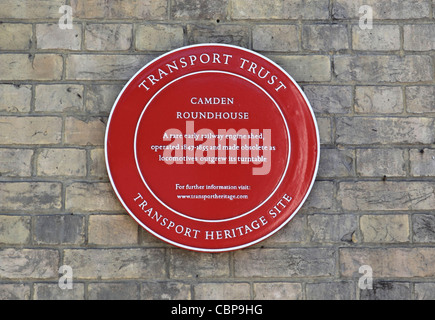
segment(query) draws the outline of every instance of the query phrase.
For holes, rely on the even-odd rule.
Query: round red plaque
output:
[[[269,59],[249,50],[229,45],[206,44],[180,48],[155,59],[139,71],[126,85],[116,100],[109,119],[105,142],[108,173],[115,192],[130,215],[143,227],[157,237],[176,246],[196,251],[219,252],[239,249],[259,242],[282,228],[296,213],[303,204],[313,185],[318,168],[319,150],[318,130],[313,112],[305,95],[295,81],[281,68]]]

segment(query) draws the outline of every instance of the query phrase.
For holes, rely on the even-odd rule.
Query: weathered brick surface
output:
[[[135,46],[137,50],[152,51],[156,51],[171,50],[181,46],[183,46],[184,38],[184,34],[183,27],[178,25],[167,25],[157,24],[155,25],[142,25],[138,26],[136,33],[136,42]]]
[[[4,23],[0,25],[0,50],[27,50],[31,48],[32,42],[32,36],[33,32],[32,29],[32,25],[28,24],[20,24]]]
[[[132,44],[133,33],[132,32],[132,24],[87,24],[85,28],[85,49],[93,51],[116,51],[129,50]]]
[[[359,18],[359,8],[364,5],[370,5],[373,9],[373,17],[376,19],[417,19],[430,17],[431,5],[430,0],[423,0],[419,1],[413,0],[404,0],[399,3],[393,3],[390,1],[362,0],[337,0],[333,5],[332,10],[332,14],[334,18],[338,19]]]
[[[406,170],[407,164],[405,151],[401,149],[394,149],[389,148],[385,149],[359,149],[356,151],[357,163],[357,174],[361,176],[370,177],[385,177],[398,176],[403,177],[407,175]]]
[[[335,265],[335,254],[334,250],[328,249],[307,248],[301,249],[293,249],[251,249],[237,252],[234,254],[235,266],[235,275],[239,277],[257,277],[261,278],[274,277],[286,277],[293,278],[330,276],[334,273]]]
[[[0,256],[2,263],[2,268],[0,268],[0,279],[4,280],[5,279],[52,279],[56,277],[59,265],[59,254],[57,250],[45,249],[23,249],[7,248],[0,250]]]
[[[363,114],[395,114],[402,113],[404,108],[402,89],[396,86],[357,86],[355,94],[355,112]]]
[[[406,88],[407,110],[408,112],[417,114],[424,113],[435,113],[435,88],[432,84],[432,86],[410,86]]]
[[[57,144],[61,142],[62,124],[62,119],[57,117],[30,117],[0,116],[0,135],[1,143],[5,145],[22,145]]]
[[[435,50],[435,26],[432,22],[432,24],[416,25],[406,25],[404,28],[404,49],[412,51],[426,51]]]
[[[61,183],[43,182],[0,182],[0,211],[11,211],[28,212],[54,210],[58,210],[62,208],[61,197]]]
[[[260,283],[254,283],[254,299],[263,300],[301,300],[303,297],[302,287],[300,283],[271,282],[267,283]]]
[[[337,195],[337,199],[345,210],[352,210],[373,211],[384,210],[388,211],[395,210],[432,210],[435,205],[435,185],[430,182],[388,182],[363,181],[359,182],[340,182]]]
[[[402,57],[393,55],[343,55],[334,57],[335,75],[338,81],[351,81],[370,82],[375,83],[379,82],[383,83],[388,82],[409,82],[430,81],[434,79],[433,68],[433,58],[427,55],[411,55]]]
[[[0,172],[1,176],[22,177],[31,176],[31,163],[33,154],[33,150],[21,149],[13,149],[5,148],[0,150]]]
[[[253,42],[253,49],[260,51],[282,51],[286,52],[299,50],[299,27],[296,25],[258,25],[254,27],[252,32]]]
[[[80,24],[75,24],[72,29],[60,29],[57,23],[53,24],[36,24],[36,45],[38,49],[53,49],[76,50],[81,50],[82,34],[82,28]]]
[[[192,296],[189,284],[173,281],[150,281],[142,283],[141,288],[141,299],[146,300],[191,300]]]
[[[347,49],[349,48],[348,42],[348,32],[346,26],[338,25],[332,25],[329,24],[325,25],[308,25],[303,27],[302,32],[302,47],[309,51],[337,51]]]
[[[361,217],[360,222],[361,231],[364,242],[387,243],[404,242],[408,242],[410,232],[408,219],[408,215],[365,215]]]
[[[376,145],[379,144],[383,145],[396,144],[430,144],[435,141],[434,118],[394,117],[385,118],[361,117],[355,117],[351,118],[337,118],[336,134],[338,143],[353,145],[364,144]]]
[[[38,169],[37,174],[41,176],[82,176],[86,175],[86,151],[78,149],[42,149],[37,157]]]
[[[423,247],[409,248],[395,247],[393,248],[344,248],[339,250],[340,270],[340,274],[345,277],[358,277],[358,271],[361,265],[370,265],[377,278],[401,278],[424,277],[431,277],[435,274],[432,265],[435,259],[435,252],[433,247]]]
[[[71,5],[75,14],[78,18],[97,19],[132,19],[155,20],[161,20],[166,18],[167,14],[167,0],[149,0],[143,1],[129,0],[125,1],[117,0],[109,2],[102,0],[80,1],[82,0],[71,0]]]
[[[7,19],[27,20],[38,19],[60,19],[59,9],[61,6],[66,4],[66,0],[42,0],[38,2],[38,5],[35,5],[34,1],[30,0],[15,1],[13,0],[3,0],[2,3],[2,9],[0,14],[0,18]]]
[[[435,299],[435,221],[435,56],[435,0],[142,0],[1,0],[0,12],[0,299],[78,300],[137,299],[239,299],[361,299]],[[264,241],[244,250],[219,254],[197,253],[175,248],[159,240],[143,229],[126,213],[113,191],[105,165],[104,140],[108,116],[117,97],[128,79],[146,64],[161,54],[182,46],[212,42],[236,45],[262,53],[285,69],[302,87],[317,117],[321,148],[317,180],[301,210],[286,226]],[[73,290],[62,290],[58,284],[61,265],[72,267]],[[362,265],[371,266],[373,273],[373,290],[358,287]],[[72,29],[60,29],[58,24],[65,11],[58,11],[63,4],[72,7]],[[365,13],[359,9],[364,5],[370,6],[373,13],[373,29],[362,29],[359,24]]]
[[[244,300],[250,298],[250,285],[247,283],[202,283],[194,285],[194,291],[195,299],[200,300]]]
[[[0,80],[60,80],[62,76],[63,64],[63,60],[61,55],[57,54],[0,54],[0,69],[3,71],[0,75]]]
[[[110,279],[157,279],[165,277],[165,263],[162,249],[149,249],[145,250],[139,249],[68,249],[64,251],[64,263],[72,267],[76,279],[92,279],[94,280],[101,279],[105,280]]]
[[[115,196],[113,191],[109,183],[84,183],[76,182],[66,187],[66,210],[84,212],[90,212],[94,211],[104,212],[123,211],[122,206]]]
[[[307,299],[314,300],[351,300],[355,299],[354,283],[349,281],[344,281],[340,282],[335,282],[312,284],[307,284]]]
[[[212,277],[221,278],[229,275],[230,272],[229,267],[229,257],[228,253],[210,254],[204,254],[178,250],[171,250],[169,271],[171,278],[177,279],[182,278],[195,278]]]
[[[84,88],[80,85],[61,85],[37,85],[35,89],[35,111],[40,112],[68,112],[66,111],[75,112],[83,110],[83,102]]]
[[[30,225],[31,221],[29,217],[11,216],[0,216],[0,243],[5,244],[27,244],[30,237]]]
[[[401,45],[400,42],[400,27],[397,25],[377,25],[376,28],[370,29],[362,29],[358,26],[352,26],[352,47],[354,50],[369,51],[389,51],[400,50]]]
[[[29,112],[31,103],[32,95],[32,87],[29,85],[22,85],[0,84],[0,94],[2,98],[0,101],[0,112],[11,112],[15,113],[22,112]]]

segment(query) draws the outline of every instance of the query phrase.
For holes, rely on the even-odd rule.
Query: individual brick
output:
[[[412,216],[412,226],[413,238],[414,242],[423,243],[435,243],[435,216],[430,214],[416,214]]]
[[[129,215],[93,215],[89,217],[88,238],[88,243],[100,245],[133,245],[138,243],[138,225]]]
[[[229,0],[206,1],[198,0],[171,0],[171,18],[178,20],[207,20],[211,19],[218,20],[224,20],[226,17]]]
[[[141,284],[141,299],[146,300],[191,300],[191,294],[190,285],[181,282],[169,281],[149,281]]]
[[[314,25],[304,25],[302,28],[302,46],[304,50],[315,51],[337,51],[347,49],[349,48],[349,44],[347,28],[345,25],[318,24]]]
[[[0,26],[0,50],[30,50],[32,43],[32,37],[33,33],[31,24],[22,24],[2,23]]]
[[[428,176],[435,177],[435,149],[422,148],[424,149],[410,149],[410,172],[412,176],[426,177]]]
[[[27,284],[23,284],[8,283],[4,284],[0,284],[0,300],[30,300],[31,285]]]
[[[366,177],[379,177],[406,176],[406,170],[407,162],[405,158],[405,151],[398,149],[386,148],[388,149],[357,149],[356,153],[357,161],[357,174]]]
[[[59,286],[59,282],[53,283],[34,283],[34,299],[37,300],[85,300],[85,289],[83,283],[78,283],[73,281],[73,285],[72,289],[68,289],[62,290]]]
[[[0,269],[0,279],[15,279],[19,280],[28,279],[48,279],[57,278],[58,274],[59,261],[59,253],[57,250],[45,249],[31,249],[9,248],[4,249],[0,249],[0,259],[2,262],[2,266]]]
[[[61,142],[61,132],[62,124],[61,118],[53,117],[14,117],[0,116],[0,140],[3,144],[16,145],[57,144]]]
[[[51,210],[58,210],[62,208],[61,199],[61,183],[41,182],[0,182],[0,211],[12,211],[29,212]]]
[[[189,278],[193,279],[198,278],[205,278],[210,277],[219,278],[228,277],[230,272],[229,267],[229,254],[225,253],[209,254],[193,252],[184,250],[172,249],[170,252],[170,262],[169,269],[170,277],[174,279],[180,279]]]
[[[182,26],[178,25],[170,25],[157,24],[153,25],[139,25],[136,30],[136,39],[135,46],[137,50],[152,51],[163,51],[175,49],[179,47],[183,46],[184,40],[184,31]]]
[[[385,1],[369,0],[336,0],[332,6],[332,17],[336,19],[345,19],[360,18],[362,14],[359,13],[359,8],[364,5],[372,6],[373,16],[374,19],[411,19],[428,18],[430,17],[431,5],[430,0],[422,0],[418,1],[412,0],[404,0],[397,2],[390,0]]]
[[[392,243],[409,242],[410,230],[408,219],[408,215],[363,215],[360,219],[360,225],[362,237],[364,242],[385,243]]]
[[[414,118],[388,117],[382,118],[362,117],[346,118],[337,118],[336,131],[336,142],[342,144],[360,145],[365,144],[373,145],[380,144],[384,145],[397,144],[431,144],[435,139],[435,124],[434,119],[428,118]]]
[[[30,227],[31,222],[29,217],[23,216],[4,216],[0,215],[0,244],[27,244],[30,237]]]
[[[365,264],[371,267],[376,278],[414,278],[434,277],[435,271],[432,266],[435,262],[435,249],[427,247],[404,248],[398,247],[391,247],[387,248],[343,248],[339,249],[340,276],[347,278],[350,277],[360,278],[359,268]]]
[[[90,84],[87,89],[86,104],[85,109],[89,114],[108,115],[112,109],[115,102],[123,87],[123,85],[106,85]]]
[[[403,113],[404,107],[402,89],[397,86],[357,86],[355,94],[355,112],[363,114],[386,114]]]
[[[296,25],[254,25],[252,32],[253,42],[252,46],[254,50],[263,51],[290,52],[297,51],[299,50],[299,27]]]
[[[243,25],[230,25],[226,24],[210,25],[195,24],[193,25],[187,25],[187,43],[190,45],[201,43],[221,43],[233,45],[248,48],[250,40],[250,30],[247,26]]]
[[[404,25],[404,49],[412,51],[426,51],[435,50],[435,26],[432,22],[431,24],[417,25]]]
[[[267,2],[260,0],[232,0],[230,5],[231,11],[231,17],[236,20],[241,19],[247,19],[251,20],[260,19],[300,19],[298,18],[307,19],[329,19],[329,5],[328,1],[324,0],[317,1],[309,0],[304,1],[300,0],[295,1],[293,0],[275,0]]]
[[[101,118],[80,119],[73,117],[68,117],[65,121],[65,143],[69,145],[103,145],[104,143],[105,131],[106,127],[105,120]]]
[[[268,57],[286,70],[296,81],[301,82],[326,81],[330,81],[331,77],[331,62],[329,56],[320,55],[300,56],[267,55]]]
[[[3,70],[0,74],[0,80],[11,80],[15,81],[20,80],[60,80],[62,76],[63,64],[63,59],[61,55],[55,54],[0,54],[0,70]]]
[[[109,280],[132,279],[157,279],[165,277],[165,260],[164,249],[71,249],[64,249],[64,264],[70,266],[74,273],[74,279],[88,279]]]
[[[369,290],[360,290],[360,299],[363,300],[411,300],[411,288],[409,283],[403,282],[396,282],[377,280],[373,280],[373,289]]]
[[[142,1],[130,0],[116,0],[108,2],[105,0],[91,0],[84,2],[80,0],[71,0],[71,6],[74,13],[74,17],[89,19],[129,19],[152,20],[163,20],[167,18],[167,0],[146,0]]]
[[[299,243],[304,242],[307,236],[307,231],[305,227],[306,223],[305,215],[296,215],[292,220],[281,229],[269,238],[259,243],[257,246],[262,247],[272,246],[278,244]]]
[[[351,112],[352,107],[353,91],[351,86],[336,86],[314,85],[305,85],[304,88],[304,92],[310,102],[314,112],[322,114],[346,114]]]
[[[2,9],[0,13],[0,19],[36,20],[34,19],[58,19],[62,16],[59,13],[59,9],[61,6],[66,4],[66,0],[42,0],[38,2],[38,5],[35,5],[35,2],[31,0],[22,0],[18,1],[12,0],[2,0]]]
[[[193,285],[193,289],[195,300],[250,300],[250,285],[247,283],[202,283]]]
[[[95,212],[93,211],[102,212],[116,212],[123,211],[123,208],[113,192],[110,183],[86,183],[76,182],[66,187],[66,210],[70,211],[87,212]]]
[[[334,183],[327,181],[315,181],[315,182],[311,191],[307,198],[307,199],[302,208],[308,210],[316,210],[320,209],[329,211],[334,209]]]
[[[32,96],[32,87],[29,85],[18,85],[4,84],[0,84],[0,95],[3,99],[0,99],[0,112],[11,112],[15,113],[22,112],[29,112]]]
[[[418,300],[434,300],[435,298],[435,283],[416,283],[415,286],[415,299]]]
[[[308,277],[313,277],[332,276],[335,272],[335,253],[333,249],[317,248],[282,248],[278,249],[250,249],[234,252],[234,259],[235,277],[256,277],[260,278],[275,277],[285,277],[289,278]]]
[[[331,119],[326,117],[316,117],[318,129],[319,131],[320,141],[321,145],[325,145],[332,144],[332,128]]]
[[[257,300],[302,300],[303,296],[302,285],[299,283],[273,282],[267,283],[254,283],[254,299]]]
[[[433,80],[433,63],[432,58],[428,56],[416,55],[399,56],[387,55],[338,55],[334,57],[334,73],[338,81],[349,81],[372,82],[376,83],[383,82],[410,82],[429,81]]]
[[[356,233],[358,228],[358,224],[357,217],[352,215],[332,215],[317,214],[308,216],[308,225],[310,236],[310,242],[339,242],[341,241],[352,242],[354,234]]]
[[[88,285],[88,294],[89,300],[136,300],[139,294],[138,287],[137,283],[127,282],[121,283],[92,283]]]
[[[409,86],[411,87],[406,87],[406,91],[407,111],[411,113],[417,113],[415,114],[426,113],[435,113],[435,86]]]
[[[355,286],[353,282],[345,281],[341,281],[339,282],[334,282],[312,283],[307,283],[306,288],[307,299],[310,300],[354,300],[356,297],[355,290]]]
[[[369,29],[362,29],[358,26],[352,26],[352,47],[354,50],[369,51],[391,51],[400,50],[401,45],[400,34],[400,29],[399,25],[383,25],[377,24],[375,28]]]
[[[49,85],[37,85],[35,91],[35,111],[40,112],[50,112],[79,111],[83,110],[83,93],[84,91],[83,86],[70,84],[71,85],[55,84]]]
[[[22,177],[31,176],[32,168],[32,163],[33,151],[25,149],[8,149],[0,149],[0,176],[7,177]]]
[[[375,211],[383,210],[387,211],[408,210],[432,210],[435,206],[435,187],[433,183],[429,182],[395,182],[360,181],[356,182],[343,182],[339,183],[339,187],[337,195],[337,199],[341,204],[344,210]]]
[[[80,50],[81,48],[82,37],[81,24],[74,23],[72,26],[72,29],[61,29],[57,23],[53,24],[36,24],[36,45],[37,49],[45,49]]]
[[[34,218],[33,234],[34,242],[37,244],[50,244],[54,245],[65,244],[83,244],[85,241],[84,218],[83,216],[69,215],[49,215],[45,216],[38,216]]]
[[[152,57],[148,55],[126,55],[78,54],[72,54],[67,57],[66,72],[66,78],[69,80],[128,80],[140,69],[149,62],[150,62]]]
[[[85,27],[85,49],[92,51],[117,51],[128,50],[131,48],[133,36],[132,31],[132,24],[87,24]]]
[[[354,176],[354,162],[355,156],[353,151],[349,150],[329,149],[323,148],[320,153],[320,159],[318,173],[318,177],[339,177]]]
[[[90,152],[89,173],[90,176],[94,176],[100,178],[107,178],[108,176],[106,166],[105,157],[105,153],[103,148],[98,148],[96,149],[92,149]]]
[[[37,174],[40,176],[86,176],[86,163],[87,161],[86,150],[74,149],[42,149],[37,156]]]

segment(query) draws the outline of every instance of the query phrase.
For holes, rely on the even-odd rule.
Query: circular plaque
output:
[[[157,237],[176,246],[196,251],[219,252],[240,249],[259,242],[279,230],[295,215],[306,199],[313,185],[317,171],[319,156],[319,139],[316,121],[308,100],[298,85],[285,71],[272,61],[250,50],[229,45],[205,44],[180,48],[155,59],[139,71],[125,86],[114,104],[107,127],[105,146],[107,168],[112,185],[123,206],[140,225]]]

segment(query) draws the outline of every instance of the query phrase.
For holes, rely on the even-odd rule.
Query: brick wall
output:
[[[224,299],[435,299],[435,24],[435,0],[220,0],[216,1],[196,0],[0,0],[0,299]],[[107,118],[116,97],[127,80],[147,62],[161,54],[181,46],[204,42],[228,43],[252,49],[266,55],[286,69],[304,89],[317,115],[322,147],[321,160],[317,182],[305,206],[286,227],[268,240],[246,250],[217,254],[195,253],[168,246],[145,232],[125,212],[114,195],[105,170],[103,142]],[[359,267],[369,265],[373,272],[373,289],[359,289]],[[73,29],[62,30],[58,25],[62,4],[73,8]],[[73,273],[73,288],[62,290],[59,286],[59,267],[69,265]],[[373,29],[361,29],[359,7],[369,5],[373,10]]]

